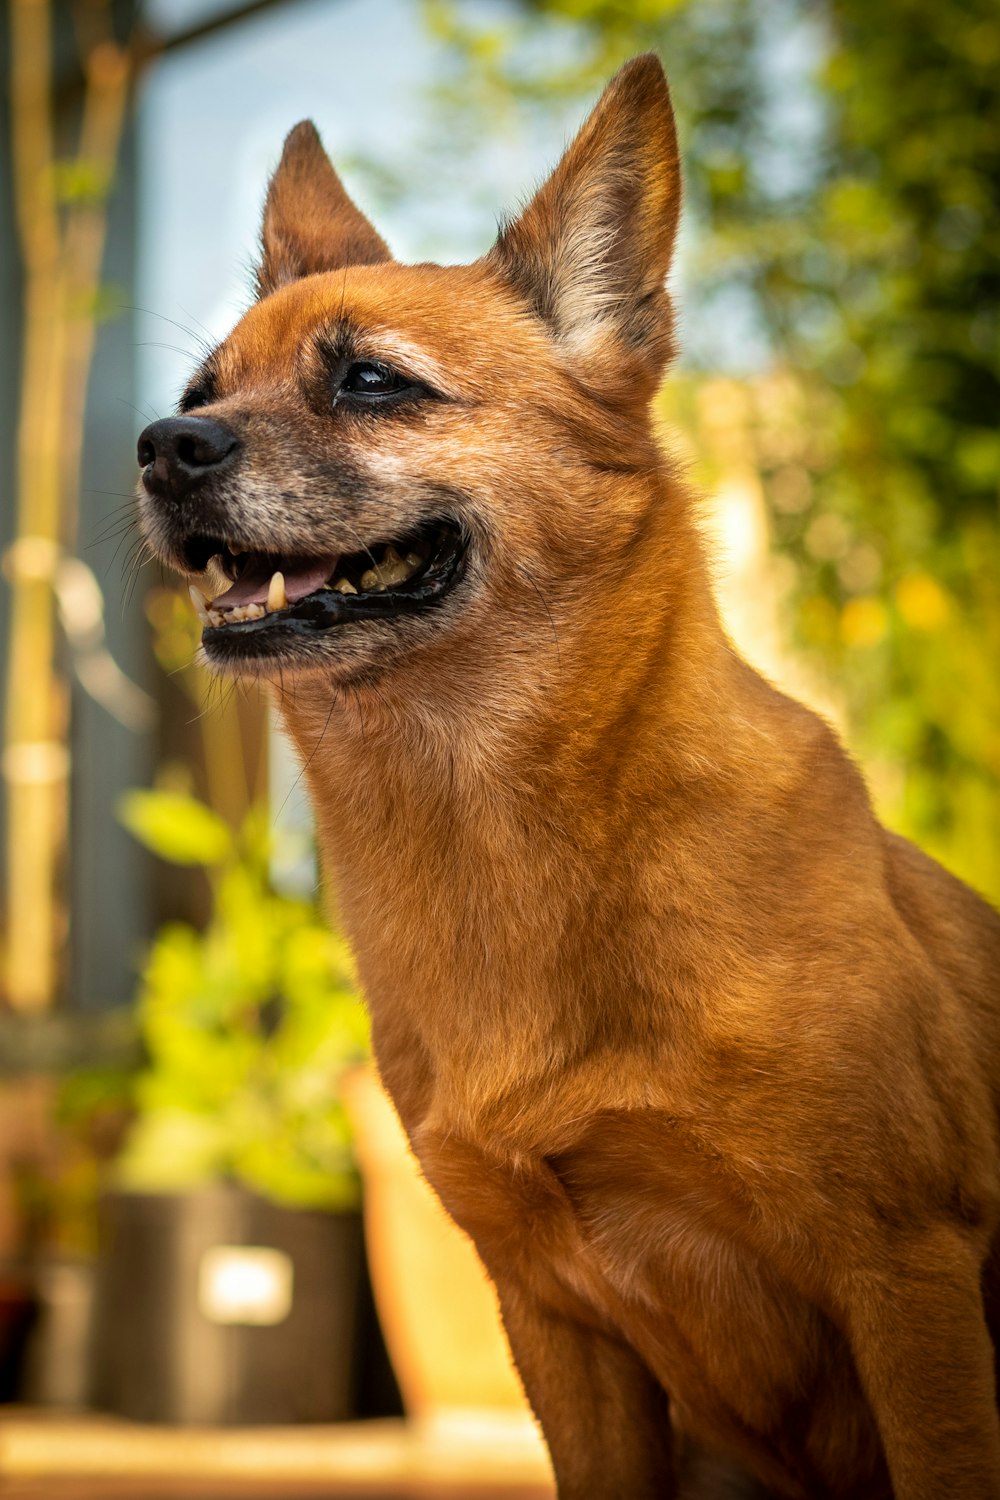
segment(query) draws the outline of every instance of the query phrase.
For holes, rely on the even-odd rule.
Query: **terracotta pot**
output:
[[[471,1409],[499,1411],[529,1417],[529,1409],[510,1356],[493,1289],[470,1240],[453,1223],[422,1176],[392,1104],[372,1071],[358,1070],[343,1091],[356,1136],[355,1146],[364,1181],[364,1216],[368,1258],[379,1318],[408,1414],[425,1420]]]

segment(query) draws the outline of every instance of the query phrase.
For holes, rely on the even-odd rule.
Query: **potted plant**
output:
[[[83,1407],[90,1400],[90,1356],[96,1241],[96,1210],[102,1176],[119,1143],[127,1108],[129,1040],[127,1027],[116,1028],[105,1064],[48,1076],[41,1074],[18,1097],[19,1119],[7,1118],[4,1144],[11,1151],[12,1205],[16,1214],[18,1257],[0,1268],[9,1317],[14,1312],[14,1343],[3,1375],[0,1399],[23,1401],[36,1406]],[[23,1297],[9,1301],[20,1285]]]
[[[281,893],[270,878],[275,848],[263,813],[252,812],[237,835],[203,803],[175,791],[129,793],[121,812],[128,829],[162,858],[205,870],[211,890],[210,918],[203,932],[181,923],[168,924],[156,936],[143,973],[136,1008],[146,1059],[133,1084],[133,1115],[105,1202],[96,1323],[95,1372],[98,1403],[133,1419],[226,1422],[329,1420],[349,1415],[362,1255],[358,1180],[339,1088],[342,1075],[368,1054],[367,1024],[355,990],[349,951],[319,912],[316,901]]]

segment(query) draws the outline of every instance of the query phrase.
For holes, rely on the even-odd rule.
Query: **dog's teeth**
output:
[[[283,573],[276,570],[272,575],[268,589],[266,608],[268,612],[275,612],[286,608],[288,604]]]
[[[414,553],[407,554],[405,558],[401,557],[392,544],[385,547],[384,558],[378,567],[367,570],[362,576],[360,581],[362,589],[379,591],[399,584],[410,578],[423,561]]]
[[[208,620],[211,625],[217,627],[224,625],[226,622],[225,614],[221,611],[210,609],[207,612]]]
[[[333,591],[343,594],[357,594],[357,589],[345,578],[340,578],[335,581],[332,586]]]
[[[244,618],[249,620],[263,618],[268,611],[264,605],[253,603],[246,606],[244,612]]]
[[[405,581],[411,577],[416,570],[414,566],[405,561],[401,560],[389,570],[383,569],[382,576],[386,585],[392,586]]]
[[[233,580],[228,578],[222,565],[221,557],[217,554],[210,559],[205,568],[204,575],[213,591],[210,597],[215,597],[227,589]]]
[[[385,562],[380,570],[381,581],[387,586],[393,586],[407,580],[415,571],[420,559],[411,560],[412,554],[405,559],[401,558],[392,546],[387,547]]]
[[[189,589],[190,597],[196,613],[202,624],[209,623],[208,599],[196,585],[190,584]]]

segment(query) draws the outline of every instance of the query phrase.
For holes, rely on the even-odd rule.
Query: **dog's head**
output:
[[[477,618],[521,642],[554,612],[587,607],[609,578],[625,574],[651,500],[647,476],[657,467],[647,411],[672,347],[672,317],[664,286],[679,214],[680,184],[673,120],[662,66],[650,55],[630,62],[614,79],[551,177],[483,259],[469,267],[401,266],[344,191],[310,123],[293,129],[269,189],[263,223],[258,300],[192,378],[175,417],[152,423],[138,441],[142,526],[161,558],[194,578],[203,592],[204,653],[222,671],[265,675],[319,669],[335,680],[361,681],[468,633]]]

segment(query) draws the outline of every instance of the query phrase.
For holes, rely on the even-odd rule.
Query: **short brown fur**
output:
[[[672,345],[664,283],[680,200],[676,145],[662,69],[649,57],[622,70],[550,181],[484,260],[466,268],[399,267],[338,186],[313,131],[295,131],[268,197],[260,300],[214,357],[212,414],[241,433],[247,452],[239,485],[224,500],[251,544],[334,550],[399,529],[449,496],[472,537],[467,574],[432,622],[350,627],[313,656],[281,665],[280,710],[305,762],[329,877],[360,965],[380,1068],[428,1179],[475,1242],[495,1282],[515,1358],[551,1450],[562,1500],[767,1494],[794,1500],[976,1500],[1000,1496],[1000,1451],[990,1331],[997,1289],[1000,919],[969,890],[875,820],[861,777],[825,723],[757,676],[721,631],[687,494],[652,438],[648,408]],[[398,357],[441,396],[392,420],[330,422],[304,399],[315,330],[345,324],[373,358]]]

